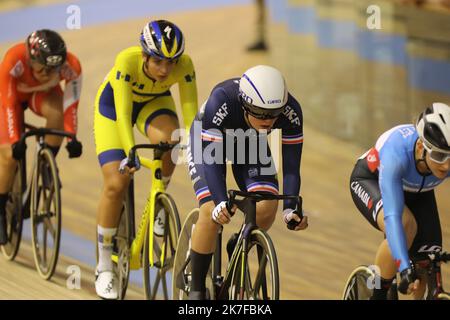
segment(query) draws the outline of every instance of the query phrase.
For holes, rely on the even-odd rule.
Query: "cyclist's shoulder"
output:
[[[399,125],[383,133],[378,139],[375,146],[379,153],[381,163],[385,166],[402,168],[406,170],[409,166],[414,149],[415,143],[418,137],[417,133],[413,125],[409,124]]]
[[[193,63],[191,59],[188,54],[183,54],[178,60],[176,64],[171,73],[172,75],[171,77],[173,82],[179,82],[183,81],[187,82],[191,82],[195,81],[195,71]]]
[[[376,146],[377,150],[390,149],[399,151],[405,148],[407,148],[414,144],[418,136],[414,125],[410,124],[403,124],[394,127],[386,131],[377,139]]]
[[[239,78],[232,78],[223,81],[215,85],[212,90],[210,96],[218,95],[229,96],[231,97],[236,96],[237,98],[239,91]]]
[[[184,53],[183,53],[178,60],[178,61],[175,68],[182,69],[192,69],[194,68],[193,63],[191,58],[188,54]]]
[[[138,46],[134,46],[127,48],[119,52],[116,57],[115,64],[116,67],[126,67],[132,65],[133,65],[142,61],[142,49]]]
[[[26,56],[26,45],[23,43],[17,43],[8,49],[5,54],[3,58],[3,61],[9,63],[15,62],[21,60],[25,60]]]
[[[212,90],[208,98],[207,105],[209,106],[213,105],[217,108],[224,104],[230,105],[238,103],[239,83],[238,78],[232,78],[234,79],[229,79],[221,82],[216,85]]]
[[[303,116],[301,107],[298,101],[288,92],[288,100],[284,110],[282,114],[277,121],[275,125],[276,128],[297,130],[301,129],[303,120]]]
[[[2,61],[0,61],[0,71],[3,75],[7,75],[12,77],[17,78],[23,75],[24,72],[27,67],[26,58],[26,47],[24,43],[19,43],[9,48],[5,54]]]
[[[80,75],[81,73],[81,63],[77,56],[74,54],[70,52],[67,52],[66,64],[64,65],[67,67],[73,72],[77,75]]]

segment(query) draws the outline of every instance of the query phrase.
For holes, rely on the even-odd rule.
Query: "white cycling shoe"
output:
[[[165,223],[166,215],[163,208],[161,208],[155,216],[154,230],[154,235],[160,237],[162,237],[164,234]]]
[[[111,300],[118,300],[118,279],[116,275],[113,271],[100,271],[96,270],[95,273],[96,278],[95,281],[95,286],[96,292],[98,296],[104,299]]]

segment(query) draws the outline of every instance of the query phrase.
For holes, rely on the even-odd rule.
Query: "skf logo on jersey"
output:
[[[225,102],[218,110],[213,118],[212,122],[218,126],[219,126],[226,117],[228,114],[227,105]]]
[[[293,108],[287,105],[286,104],[285,110],[284,108],[283,114],[291,123],[300,126],[300,122],[299,118],[297,114]]]
[[[373,205],[373,204],[372,200],[368,194],[363,188],[357,181],[351,183],[351,188],[353,191],[361,200],[366,206],[369,209],[371,209]]]
[[[374,148],[371,148],[368,153],[366,157],[367,164],[369,169],[371,172],[375,172],[377,169],[379,165],[379,155],[378,151]]]
[[[56,66],[60,65],[63,59],[64,58],[60,55],[51,55],[53,56],[49,56],[46,58],[46,62],[48,66]]]

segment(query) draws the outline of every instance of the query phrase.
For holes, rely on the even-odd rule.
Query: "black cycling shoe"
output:
[[[229,260],[231,260],[232,255],[238,240],[239,235],[238,233],[234,233],[230,238],[227,243],[226,249],[227,251]]]
[[[7,227],[6,214],[0,214],[0,245],[4,245],[7,244],[8,240],[7,233]]]
[[[206,298],[206,292],[204,291],[190,291],[188,296],[188,300],[205,300]]]

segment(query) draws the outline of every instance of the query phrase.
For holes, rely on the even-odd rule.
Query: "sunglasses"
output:
[[[449,159],[450,159],[450,153],[446,153],[438,151],[432,149],[432,147],[425,142],[423,143],[424,147],[424,148],[428,153],[431,160],[439,164],[443,164],[444,163]]]
[[[34,62],[34,71],[39,74],[43,73],[48,74],[55,72],[59,72],[60,71],[62,66],[45,66],[40,63],[32,61]]]

